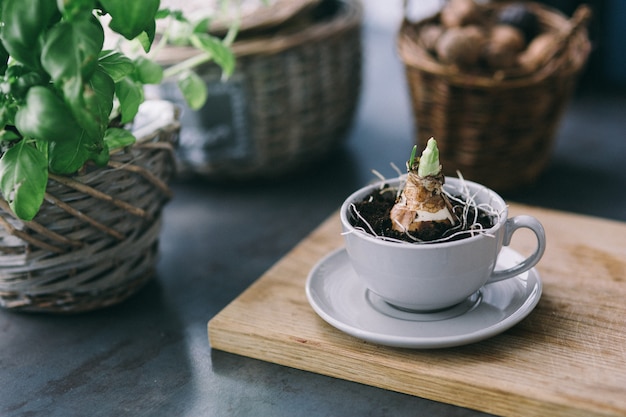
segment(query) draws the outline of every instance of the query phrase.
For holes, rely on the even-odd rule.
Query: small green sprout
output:
[[[407,167],[408,171],[414,170],[419,161],[419,158],[416,159],[417,151],[417,145],[414,145],[414,146],[411,153],[409,161],[408,160]]]
[[[422,154],[419,161],[418,176],[422,177],[438,175],[441,169],[439,158],[439,152],[437,146],[436,140],[434,138],[430,138],[427,143],[427,145]]]

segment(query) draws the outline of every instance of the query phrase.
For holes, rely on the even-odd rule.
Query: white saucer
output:
[[[345,249],[338,249],[320,260],[311,271],[306,281],[306,292],[309,302],[318,315],[332,326],[359,339],[378,344],[406,348],[443,348],[473,343],[494,336],[516,325],[531,312],[539,301],[542,291],[542,285],[539,275],[534,268],[513,278],[495,283],[486,285],[460,305],[435,313],[415,313],[399,310],[389,305],[368,290],[358,278],[351,266]],[[519,263],[524,257],[508,247],[503,247],[499,257],[496,269],[503,269]]]

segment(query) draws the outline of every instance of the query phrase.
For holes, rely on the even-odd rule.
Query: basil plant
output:
[[[177,20],[185,20],[180,14],[159,9],[159,0],[0,0],[0,154],[0,192],[18,218],[28,221],[34,218],[43,202],[49,174],[69,175],[75,173],[89,162],[102,166],[108,162],[110,150],[133,144],[136,138],[123,126],[134,118],[144,98],[143,85],[162,82],[163,68],[147,57],[155,40],[157,18],[173,15]],[[194,36],[200,40],[195,43],[208,55],[221,57],[220,66],[231,71],[235,61],[227,48],[199,28]],[[118,50],[105,50],[105,24],[117,36],[140,44],[144,52],[132,58]],[[178,81],[191,93],[197,92],[200,86],[196,75],[195,85],[187,79]]]

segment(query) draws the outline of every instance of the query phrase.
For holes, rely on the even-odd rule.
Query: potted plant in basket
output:
[[[118,49],[105,49],[105,33],[139,43],[146,53],[153,47],[157,19],[171,14],[184,21],[180,14],[159,8],[159,0],[128,1],[124,0],[0,0],[0,295],[0,305],[6,308],[36,311],[85,311],[119,302],[135,292],[152,274],[157,248],[162,206],[171,195],[166,183],[174,172],[172,152],[179,125],[176,108],[164,102],[144,103],[143,84],[161,82],[163,69],[144,54],[132,57]],[[218,64],[228,63],[228,46],[214,40],[203,42],[200,36],[199,48],[224,57]],[[187,73],[181,84],[185,93],[194,92],[193,78]]]

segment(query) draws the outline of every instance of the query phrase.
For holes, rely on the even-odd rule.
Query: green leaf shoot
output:
[[[120,111],[122,116],[121,123],[127,123],[133,120],[137,113],[140,105],[144,99],[143,86],[129,77],[126,77],[115,84],[115,91],[120,103]]]
[[[140,1],[126,0],[99,0],[111,17],[110,28],[123,36],[127,39],[131,40],[143,34],[147,37],[148,42],[143,44],[144,50],[149,50],[149,45],[153,41],[155,33],[155,17],[159,7],[160,0],[144,0]]]
[[[420,158],[418,170],[418,176],[422,177],[438,175],[441,169],[439,158],[439,152],[437,146],[436,140],[434,138],[430,138],[427,143],[427,145],[423,152]]]
[[[135,66],[135,78],[140,82],[144,84],[158,84],[162,81],[163,77],[163,67],[157,63],[147,58],[141,56],[134,60]]]
[[[129,146],[136,142],[136,138],[129,130],[118,128],[110,128],[105,131],[104,141],[107,146],[110,150],[113,150]]]
[[[200,109],[206,101],[208,94],[206,83],[194,72],[190,71],[186,71],[179,76],[178,81],[178,86],[185,100],[191,109],[196,110]]]
[[[212,36],[207,33],[201,33],[203,34],[195,33],[190,39],[192,45],[199,49],[203,50],[222,68],[223,72],[226,77],[232,75],[235,67],[236,60],[234,55],[230,48],[223,43],[219,38]]]

